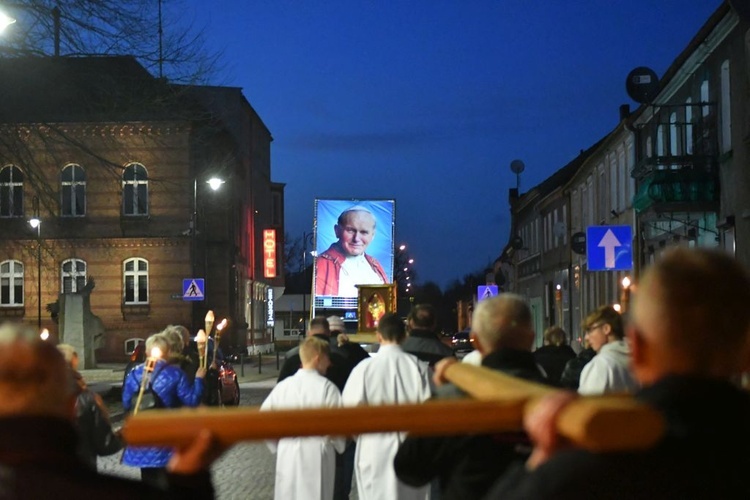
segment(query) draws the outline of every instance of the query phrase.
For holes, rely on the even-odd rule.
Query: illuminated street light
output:
[[[59,57],[60,53],[61,16],[61,11],[57,6],[49,10],[50,15],[51,13],[52,19],[54,42],[54,55]],[[10,16],[0,11],[0,35],[9,26],[17,22],[16,18]],[[29,6],[18,4],[5,5],[13,9],[18,9],[35,12],[36,9]]]
[[[0,12],[0,33],[2,33],[5,29],[7,27],[16,22],[16,19],[9,16],[2,12]]]

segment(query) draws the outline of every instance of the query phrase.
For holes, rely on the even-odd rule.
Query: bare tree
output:
[[[0,8],[18,21],[4,32],[0,52],[1,56],[36,55],[54,55],[73,56],[132,55],[153,74],[180,83],[204,83],[217,75],[220,54],[208,50],[205,40],[205,28],[186,18],[184,0],[15,0],[10,4],[0,3]]]

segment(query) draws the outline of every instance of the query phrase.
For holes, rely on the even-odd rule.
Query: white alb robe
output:
[[[344,406],[421,403],[429,399],[431,394],[427,363],[419,361],[416,357],[403,351],[399,345],[381,345],[376,356],[364,360],[355,366],[348,379],[342,395]],[[357,439],[355,462],[355,470],[358,495],[359,500],[429,500],[429,486],[414,489],[398,480],[393,467],[393,461],[399,446],[405,437],[405,433],[360,434]]]
[[[272,453],[277,453],[274,498],[278,500],[329,500],[333,499],[335,471],[335,452],[343,453],[345,446],[345,438],[319,437],[299,437],[297,438],[285,438],[278,441],[267,441],[267,445]],[[304,408],[341,407],[341,398],[338,388],[314,369],[300,369],[294,375],[283,380],[276,385],[261,406],[260,411]]]

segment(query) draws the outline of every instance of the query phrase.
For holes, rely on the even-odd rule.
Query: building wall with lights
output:
[[[0,289],[0,318],[37,323],[36,231],[27,226],[30,216],[40,216],[42,326],[49,329],[54,340],[59,338],[58,316],[46,310],[64,289],[80,292],[86,282],[96,282],[91,295],[91,310],[104,323],[105,331],[97,356],[100,361],[125,360],[124,341],[158,332],[170,323],[199,328],[208,308],[231,323],[222,337],[224,347],[269,343],[271,336],[266,324],[267,288],[283,282],[283,271],[270,280],[263,277],[260,233],[268,227],[283,235],[283,185],[271,181],[270,132],[237,88],[171,86],[151,77],[131,58],[66,59],[61,57],[0,60],[3,74],[25,74],[28,82],[21,86],[17,78],[0,85],[0,94],[11,97],[11,105],[0,109],[0,198],[18,194],[0,208],[0,273],[14,285]],[[205,278],[205,301],[183,302],[183,278]],[[212,193],[204,181],[211,174],[228,180],[220,192]],[[160,96],[170,105],[157,105],[145,99]],[[107,87],[114,75],[122,75],[115,89]],[[38,214],[32,213],[32,200],[38,200]]]

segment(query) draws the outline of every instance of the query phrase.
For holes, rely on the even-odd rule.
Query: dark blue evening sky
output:
[[[206,25],[210,44],[223,50],[226,70],[214,83],[240,87],[272,133],[272,180],[286,183],[286,230],[293,239],[313,227],[314,198],[396,199],[396,242],[408,244],[421,282],[434,281],[443,286],[494,261],[509,238],[508,190],[517,183],[508,166],[513,159],[522,159],[527,167],[521,178],[521,191],[536,185],[609,132],[618,123],[618,106],[630,102],[624,84],[627,73],[636,66],[649,66],[661,76],[721,2],[717,0],[303,0],[188,0],[189,15]]]

